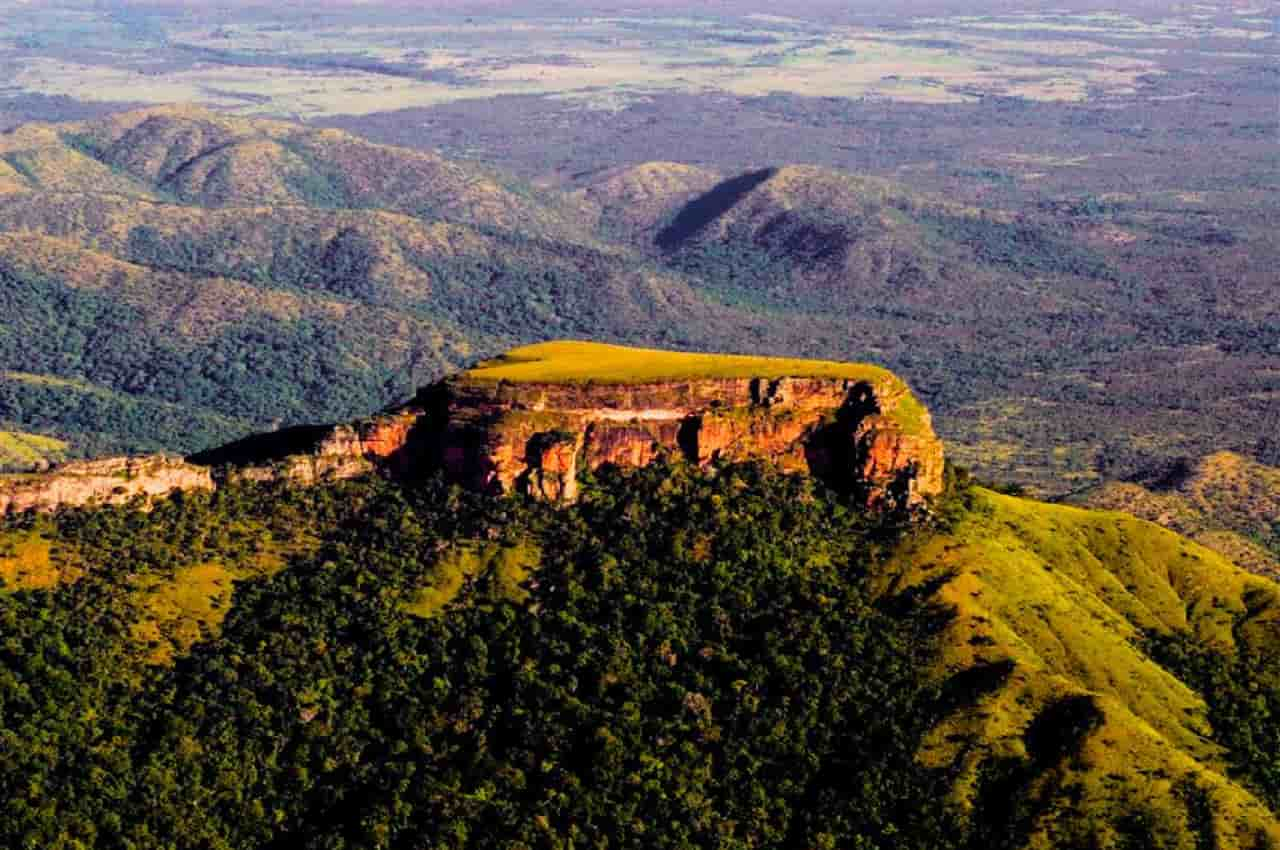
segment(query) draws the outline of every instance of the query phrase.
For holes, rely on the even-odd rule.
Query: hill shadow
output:
[[[722,182],[704,194],[686,204],[669,224],[655,237],[655,245],[664,250],[673,250],[728,211],[754,189],[778,173],[776,168],[767,168],[746,173]]]
[[[1170,492],[1178,490],[1195,476],[1196,470],[1191,458],[1180,457],[1154,464],[1125,479],[1157,492]]]

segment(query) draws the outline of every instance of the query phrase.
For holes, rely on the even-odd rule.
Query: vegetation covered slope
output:
[[[1280,470],[1231,452],[1218,452],[1194,462],[1180,461],[1156,474],[1134,481],[1108,483],[1073,496],[1072,501],[1087,506],[1123,511],[1160,524],[1219,552],[1238,565],[1253,572],[1275,578],[1280,576]]]
[[[1188,788],[1244,821],[1259,813],[1259,801],[1224,780],[1232,768],[1255,778],[1269,771],[1269,757],[1256,758],[1221,746],[1236,733],[1236,720],[1205,703],[1220,694],[1197,693],[1183,670],[1163,663],[1149,644],[1170,639],[1222,657],[1271,657],[1280,600],[1275,584],[1245,574],[1211,551],[1156,526],[1123,515],[1047,505],[976,490],[967,496],[968,508],[947,532],[908,544],[878,581],[893,596],[923,592],[952,612],[934,669],[950,683],[980,687],[981,698],[938,723],[926,738],[921,760],[958,770],[954,793],[964,805],[1005,807],[1032,844],[1080,846],[1099,830],[1106,841],[1120,841],[1130,815],[1151,827],[1149,846],[1178,846],[1198,831],[1183,808]],[[1277,787],[1269,779],[1252,786],[1274,804]],[[1247,699],[1258,682],[1237,682],[1236,699]],[[1230,839],[1251,846],[1247,831]]]
[[[661,179],[643,203],[635,204],[636,184],[655,171],[665,176],[672,168],[649,164],[631,170],[632,180],[606,176],[582,192],[602,206],[606,220],[659,208],[658,200],[666,191],[666,208],[651,228],[633,234],[633,239],[650,241],[666,262],[722,287],[725,294],[795,309],[813,306],[816,300],[854,303],[880,294],[920,306],[940,306],[961,273],[974,277],[971,297],[986,298],[996,294],[1022,301],[1026,297],[1013,283],[1028,273],[1105,280],[1115,275],[1100,257],[1030,224],[913,192],[898,183],[810,166],[790,165],[734,175],[691,197],[683,179]],[[1068,289],[1058,295],[1069,306]]]
[[[372,479],[299,492],[248,484],[172,500],[149,514],[113,508],[10,520],[0,572],[0,742],[0,843],[12,848],[208,846],[226,848],[609,847],[1273,847],[1280,839],[1271,751],[1280,729],[1266,712],[1280,704],[1273,645],[1278,590],[1178,536],[1131,518],[1022,501],[958,484],[929,528],[875,521],[809,480],[750,465],[700,470],[656,465],[629,476],[602,474],[570,509],[472,496],[431,481],[406,489]]]

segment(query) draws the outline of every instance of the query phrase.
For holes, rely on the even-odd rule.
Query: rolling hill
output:
[[[23,127],[0,138],[0,159],[9,171],[0,203],[0,271],[9,319],[4,329],[5,367],[47,380],[10,382],[0,419],[66,438],[73,452],[204,449],[235,436],[280,424],[338,420],[408,396],[422,383],[481,354],[544,335],[660,338],[698,325],[724,325],[682,278],[635,262],[626,251],[597,241],[567,201],[541,197],[482,170],[425,154],[375,146],[335,131],[310,131],[288,124],[232,119],[193,110],[165,109],[129,113],[89,124]],[[79,411],[82,385],[101,388],[93,416]],[[192,427],[174,426],[165,410],[186,409]],[[105,416],[104,393],[122,400]]]
[[[1076,495],[1071,501],[1084,506],[1123,511],[1164,526],[1189,537],[1218,552],[1245,569],[1274,578],[1280,577],[1280,470],[1230,452],[1219,452],[1191,463],[1184,460],[1167,467],[1158,474],[1133,481],[1109,482]]]
[[[856,340],[883,362],[908,373],[946,422],[944,433],[965,463],[998,480],[1017,480],[1039,491],[1061,493],[1091,481],[1136,475],[1150,465],[1227,448],[1274,462],[1273,430],[1280,412],[1273,298],[1233,294],[1252,276],[1246,263],[1205,292],[1191,265],[1161,266],[1161,257],[1187,249],[1188,233],[1180,236],[1141,216],[1106,216],[1051,207],[1014,214],[998,208],[979,208],[914,191],[894,182],[805,165],[770,167],[730,176],[668,163],[650,163],[582,177],[575,196],[591,201],[620,236],[667,268],[682,272],[720,303],[750,310],[783,327],[801,323],[819,336],[834,318],[844,325],[844,340],[827,342],[834,347]]]

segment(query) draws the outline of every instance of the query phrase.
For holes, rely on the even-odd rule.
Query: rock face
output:
[[[578,472],[613,465],[625,468],[641,467],[664,455],[705,466],[720,460],[766,459],[789,471],[809,473],[859,494],[871,508],[917,505],[942,491],[943,451],[922,408],[909,424],[891,414],[914,402],[902,385],[835,378],[703,379],[641,384],[504,383],[470,379],[464,375],[429,388],[418,397],[429,436],[424,464],[441,467],[450,478],[470,488],[492,493],[523,492],[542,500],[571,501],[576,497]]]
[[[192,461],[218,468],[217,478],[228,481],[268,481],[285,480],[304,486],[355,477],[378,469],[402,476],[411,475],[420,469],[416,453],[410,456],[423,411],[414,407],[405,408],[352,423],[333,426],[303,427],[254,436],[193,457]]]
[[[62,464],[45,473],[0,477],[0,512],[49,511],[62,506],[78,506],[92,503],[121,504],[139,496],[153,497],[166,496],[176,490],[213,490],[214,482],[209,469],[167,456],[123,457]]]
[[[209,489],[223,482],[284,480],[306,485],[357,476],[376,470],[407,480],[440,471],[459,485],[487,493],[522,493],[541,500],[568,503],[578,498],[580,473],[606,466],[640,468],[662,457],[707,466],[720,461],[767,460],[788,471],[808,473],[854,494],[872,509],[913,508],[943,491],[943,451],[927,413],[901,381],[884,370],[859,370],[869,377],[702,377],[628,382],[493,380],[481,368],[445,380],[421,391],[410,405],[353,424],[296,428],[254,436],[183,461],[167,458],[118,459],[67,465],[45,475],[0,477],[0,511],[49,510],[61,505],[124,501],[136,495],[160,495],[175,489]],[[618,355],[619,348],[572,344],[569,349]]]
[[[420,468],[405,457],[406,449],[413,446],[412,433],[422,417],[422,410],[407,408],[350,424],[295,428],[253,436],[185,460],[163,455],[112,458],[62,464],[46,472],[15,475],[0,475],[0,515],[31,510],[40,512],[91,504],[122,504],[138,496],[163,497],[175,491],[212,490],[225,483],[245,481],[287,481],[304,486],[355,477],[378,469],[409,476]]]

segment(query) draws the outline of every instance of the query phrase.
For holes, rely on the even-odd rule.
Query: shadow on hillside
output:
[[[685,205],[670,223],[655,237],[655,245],[664,250],[673,250],[731,209],[751,191],[775,175],[778,169],[768,168],[743,174],[720,183],[708,192]]]
[[[332,430],[332,426],[318,425],[302,425],[272,432],[251,435],[235,442],[189,456],[187,460],[194,464],[214,467],[228,465],[263,465],[280,460],[288,456],[312,451]]]
[[[1180,457],[1154,464],[1129,477],[1128,480],[1157,492],[1170,492],[1178,490],[1195,476],[1196,470],[1192,459]]]

